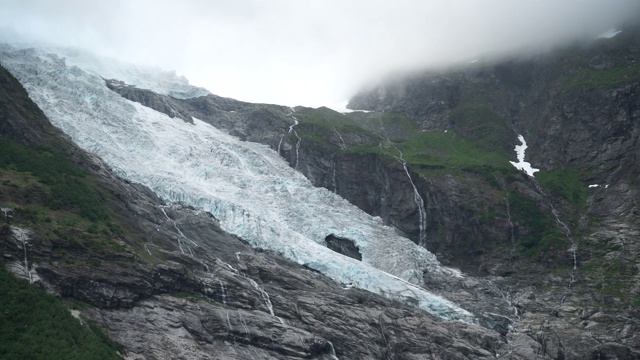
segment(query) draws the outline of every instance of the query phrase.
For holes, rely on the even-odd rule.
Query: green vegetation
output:
[[[620,85],[624,85],[632,82],[636,82],[640,77],[640,64],[627,65],[629,66],[624,65],[611,67],[602,69],[596,69],[588,67],[580,67],[568,76],[562,79],[562,83],[565,88],[569,90],[574,90],[581,89],[592,90],[612,88]]]
[[[397,147],[403,154],[404,159],[411,165],[420,168],[438,167],[456,170],[472,169],[483,166],[495,169],[501,171],[511,170],[511,166],[506,155],[496,151],[483,151],[470,141],[451,132],[446,133],[439,131],[425,131],[419,133],[414,137],[405,142],[398,144]]]
[[[506,144],[505,138],[507,140],[510,131],[505,122],[496,112],[490,109],[486,103],[469,103],[460,106],[453,111],[450,117],[456,128],[456,132],[463,137],[479,148],[488,151],[495,151],[496,148],[502,151],[508,150],[501,144]]]
[[[197,293],[179,292],[172,292],[168,294],[175,298],[182,299],[186,300],[193,303],[202,302],[207,302],[208,300],[207,298]]]
[[[520,246],[526,256],[533,257],[538,255],[547,251],[560,250],[566,248],[565,238],[550,215],[542,210],[534,201],[518,193],[509,193],[509,200],[512,216],[524,225],[529,232],[517,237],[517,245]]]
[[[74,164],[63,154],[58,150],[45,147],[30,148],[4,138],[0,136],[0,168],[25,173],[30,173],[38,178],[39,182],[47,186],[48,192],[41,194],[41,200],[44,205],[53,210],[73,210],[83,217],[91,221],[108,220],[108,212],[102,204],[102,200],[96,186],[88,179],[86,171]]]
[[[115,352],[121,350],[120,346],[109,339],[95,326],[85,327],[69,313],[61,301],[23,280],[19,280],[15,278],[0,266],[0,328],[0,358],[8,360],[41,359],[53,360],[58,359],[64,360],[121,359]]]
[[[30,148],[0,137],[0,201],[3,206],[15,209],[14,218],[10,220],[0,217],[0,223],[10,222],[28,227],[52,242],[56,251],[53,255],[64,255],[66,251],[83,250],[90,250],[94,253],[117,253],[125,249],[113,239],[124,234],[122,228],[110,218],[105,203],[106,199],[92,179],[85,171],[70,161],[58,150],[41,147],[37,148]]]
[[[387,138],[392,141],[403,141],[412,137],[419,133],[419,128],[415,121],[403,114],[393,113],[384,113],[381,118],[380,121],[385,131]]]
[[[631,290],[636,286],[636,279],[640,270],[636,267],[636,261],[632,258],[626,258],[627,255],[624,250],[624,246],[615,239],[601,239],[594,243],[589,241],[580,241],[579,246],[582,251],[590,253],[590,259],[580,265],[579,271],[587,275],[589,279],[588,285],[595,286],[594,290],[604,295],[616,298],[622,303],[636,306],[640,306],[640,295]],[[602,304],[607,306],[620,306],[619,303]],[[612,258],[613,254],[618,254],[617,256]]]
[[[613,44],[610,39],[586,51],[580,48],[567,48],[556,61],[556,66],[560,75],[555,84],[563,90],[594,90],[614,88],[618,86],[637,82],[640,77],[640,64],[635,62],[637,54],[631,50],[629,46],[620,44],[609,48]],[[623,38],[612,39],[612,40],[624,42]]]
[[[536,178],[543,188],[550,191],[551,195],[562,197],[571,203],[578,210],[582,209],[586,203],[587,193],[587,188],[581,180],[580,177],[580,173],[577,168],[570,168],[566,169],[557,169],[549,171],[542,171],[536,174]]]
[[[330,144],[339,142],[334,137],[338,137],[338,133],[345,138],[353,135],[367,139],[376,139],[376,136],[352,121],[344,115],[328,108],[324,107],[316,109],[298,107],[296,110],[296,116],[300,123],[296,128],[297,134],[306,142],[311,142],[325,149]]]

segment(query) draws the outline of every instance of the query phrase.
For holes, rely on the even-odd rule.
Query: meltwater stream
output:
[[[392,229],[326,189],[316,188],[303,176],[290,167],[276,152],[263,145],[240,140],[197,119],[191,124],[129,101],[108,89],[97,72],[67,65],[64,59],[33,49],[20,50],[8,45],[0,45],[0,59],[3,65],[16,76],[54,125],[60,128],[82,148],[99,156],[123,178],[146,185],[168,202],[181,202],[209,212],[219,220],[223,229],[242,238],[255,247],[271,250],[300,264],[321,272],[336,281],[411,303],[440,317],[474,322],[475,316],[455,304],[421,288],[423,271],[451,275],[430,252],[398,234]],[[345,256],[326,248],[325,238],[331,235],[355,241],[362,255],[362,262]],[[178,237],[178,248],[187,254],[190,243],[189,239]]]

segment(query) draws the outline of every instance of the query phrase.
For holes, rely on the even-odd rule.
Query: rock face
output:
[[[335,192],[419,243],[423,231],[426,246],[444,263],[485,278],[463,277],[445,282],[425,272],[424,280],[431,288],[480,316],[479,326],[439,320],[413,308],[333,281],[269,252],[253,251],[244,241],[223,232],[207,214],[179,204],[163,204],[149,189],[119,179],[99,160],[81,152],[50,126],[13,77],[3,73],[0,119],[1,134],[26,144],[62,146],[73,160],[88,169],[110,195],[109,206],[126,231],[115,239],[125,250],[115,253],[71,251],[69,256],[85,260],[71,265],[54,256],[57,245],[38,233],[28,248],[43,286],[65,298],[77,299],[91,306],[82,315],[96,322],[127,349],[129,358],[254,358],[396,359],[463,358],[635,359],[639,357],[638,296],[638,132],[640,109],[638,54],[640,47],[638,29],[629,28],[616,37],[581,48],[445,72],[406,77],[357,95],[349,106],[374,112],[342,115],[325,108],[309,109],[245,103],[212,95],[181,100],[107,79],[107,86],[124,97],[187,122],[200,119],[245,140],[267,144],[315,184]],[[525,159],[541,170],[535,180],[510,167],[518,134],[524,135],[529,146]],[[362,255],[349,239],[332,236],[325,240],[330,249],[356,259]],[[20,259],[20,244],[9,233],[0,231],[0,241],[9,259]],[[203,245],[189,255],[180,250],[181,235]],[[427,220],[423,230],[418,220],[421,212],[413,185],[422,199]]]
[[[333,235],[328,235],[325,239],[328,248],[339,253],[361,261],[362,260],[362,256],[358,248],[353,241],[346,238],[337,237]]]

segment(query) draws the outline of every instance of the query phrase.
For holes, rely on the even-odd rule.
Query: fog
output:
[[[119,0],[97,1],[75,0],[0,0],[0,27],[9,28],[26,38],[80,48],[136,64],[156,66],[186,76],[192,84],[205,87],[215,94],[245,101],[311,106],[330,105],[347,99],[361,87],[392,72],[412,70],[467,62],[490,55],[509,55],[515,52],[544,50],[579,38],[592,38],[640,14],[640,0],[413,0],[342,0],[249,0],[219,1]]]

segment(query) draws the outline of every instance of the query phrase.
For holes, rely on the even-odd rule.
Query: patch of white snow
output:
[[[615,36],[623,31],[612,28],[602,33],[595,37],[595,39],[607,39],[615,37]]]
[[[529,162],[525,162],[525,151],[528,147],[524,138],[522,135],[518,135],[518,138],[522,145],[516,145],[514,149],[517,155],[518,162],[509,161],[511,164],[519,170],[523,171],[533,178],[534,173],[539,171],[539,169],[533,168]]]
[[[341,113],[362,112],[363,112],[367,113],[371,111],[361,110],[356,110],[348,109],[347,107],[349,100],[345,100],[331,105],[326,106],[333,110]]]

